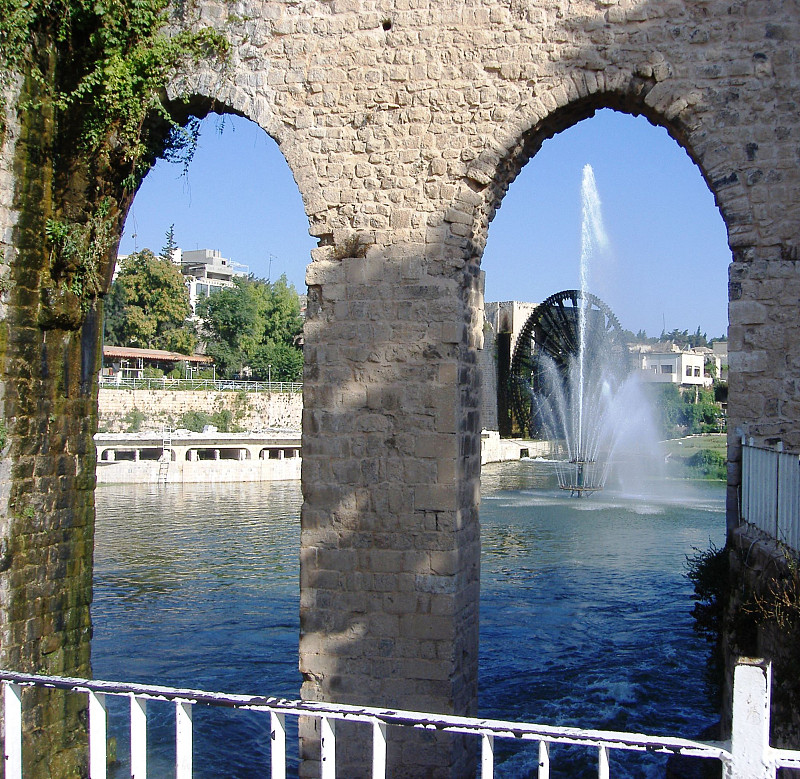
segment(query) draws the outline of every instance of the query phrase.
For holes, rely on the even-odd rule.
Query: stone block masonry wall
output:
[[[735,518],[738,478],[736,434],[800,446],[800,320],[797,316],[800,245],[800,69],[795,42],[800,39],[800,15],[795,0],[244,0],[234,10],[218,0],[199,0],[198,15],[230,37],[232,54],[223,67],[195,63],[170,86],[170,96],[204,110],[228,108],[256,120],[280,145],[302,194],[311,234],[320,239],[308,272],[309,316],[306,332],[301,590],[301,663],[306,697],[471,713],[477,702],[479,383],[476,355],[481,340],[479,262],[494,213],[519,171],[547,138],[606,107],[643,115],[667,129],[699,166],[726,221],[733,258],[730,274],[730,511]],[[94,411],[91,398],[98,343],[91,318],[79,329],[53,313],[43,294],[48,258],[41,241],[50,204],[41,168],[54,145],[42,114],[30,115],[0,168],[13,192],[0,198],[3,238],[12,279],[4,297],[3,386],[7,430],[4,542],[13,552],[2,565],[1,651],[27,668],[42,662],[41,636],[53,627],[65,669],[82,669],[85,643],[71,643],[84,622],[91,561],[90,435]],[[391,773],[409,777],[468,776],[473,756],[456,741],[426,742],[389,744]],[[342,747],[341,776],[367,775],[362,755]],[[304,776],[316,771],[313,733],[303,740]],[[106,170],[82,190],[88,200],[120,171]]]
[[[98,402],[99,412],[99,429],[104,432],[128,432],[132,423],[138,416],[142,431],[161,430],[166,424],[174,428],[184,413],[194,411],[212,413],[224,410],[230,411],[235,425],[247,431],[271,429],[284,429],[299,430],[301,426],[303,397],[301,393],[252,393],[223,391],[217,392],[195,391],[100,389]]]
[[[43,149],[49,145],[47,111],[31,111],[20,117],[6,109],[15,105],[6,91],[0,148],[0,392],[2,403],[0,426],[0,666],[54,675],[89,675],[94,517],[94,446],[92,440],[96,418],[96,392],[93,383],[99,364],[101,313],[92,305],[80,327],[54,320],[43,304],[49,264],[43,247],[44,217],[38,208],[46,188],[47,167],[41,164]],[[87,759],[86,700],[50,691],[23,691],[23,770],[25,777],[74,777],[84,775]]]
[[[461,303],[455,284],[427,271],[431,264],[417,246],[378,261],[354,258],[312,264],[307,275],[312,300],[305,332],[306,386],[311,388],[304,409],[303,494],[301,549],[301,666],[304,698],[357,703],[367,698],[378,704],[427,711],[476,711],[477,603],[479,580],[479,542],[475,512],[479,465],[467,458],[479,444],[476,369],[464,361],[465,324],[458,324]],[[393,764],[402,766],[398,775],[444,776],[455,765],[467,772],[471,757],[457,739],[414,733],[392,745]],[[341,730],[341,776],[361,776],[369,762],[369,741]],[[318,775],[318,752],[313,733],[305,732],[303,776]]]

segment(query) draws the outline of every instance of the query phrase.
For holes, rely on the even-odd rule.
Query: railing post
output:
[[[731,748],[731,762],[725,771],[725,779],[774,779],[776,771],[769,754],[770,706],[771,688],[771,664],[760,659],[740,658],[734,671]]]
[[[130,743],[131,779],[146,779],[147,771],[147,719],[146,710],[148,700],[131,695],[130,700]]]
[[[481,739],[482,744],[481,755],[481,779],[493,779],[494,775],[493,769],[494,765],[494,737],[492,734],[484,733]]]
[[[105,695],[89,691],[89,773],[90,779],[105,779],[107,774],[107,715]]]
[[[327,717],[321,717],[320,726],[321,760],[321,779],[336,779],[335,754],[335,720]]]
[[[4,682],[4,745],[5,779],[22,779],[22,721],[21,686],[10,682]]]
[[[549,779],[550,775],[550,747],[549,742],[541,741],[539,743],[539,758],[538,779]]]
[[[270,762],[271,766],[271,779],[285,779],[286,775],[286,737],[285,714],[281,712],[270,711],[271,729],[270,733],[271,743]]]
[[[372,722],[373,742],[373,756],[372,779],[386,779],[387,750],[387,726],[383,723],[379,721]]]
[[[610,779],[609,754],[608,747],[604,745],[600,745],[598,749],[598,779]]]
[[[176,779],[192,779],[192,752],[193,746],[192,723],[192,704],[187,701],[177,701],[176,702]]]

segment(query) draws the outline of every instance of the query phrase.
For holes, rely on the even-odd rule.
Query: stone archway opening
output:
[[[512,318],[518,317],[517,335],[530,315],[531,306],[559,290],[578,288],[581,245],[581,171],[586,162],[595,166],[606,225],[615,254],[603,258],[605,275],[593,275],[589,290],[611,301],[624,329],[657,337],[672,330],[694,332],[697,327],[711,338],[727,337],[727,267],[731,260],[725,227],[707,183],[688,155],[662,128],[652,126],[643,118],[602,109],[596,116],[566,126],[540,144],[536,152],[514,176],[490,225],[480,268],[485,275],[484,378],[483,414],[498,395],[503,368],[491,359],[504,351],[511,356]],[[724,543],[724,490],[718,489],[719,525],[715,543]],[[481,632],[481,656],[491,651],[484,643],[502,617],[493,614],[489,630]],[[496,533],[494,504],[490,501],[488,532]],[[668,190],[652,192],[667,181],[665,166],[673,171]],[[491,472],[487,480],[492,488],[501,477]],[[519,534],[521,523],[509,526],[509,535]],[[683,555],[678,555],[679,578],[683,577]],[[506,484],[521,486],[509,472]],[[686,595],[687,621],[692,604]],[[680,208],[671,208],[670,198],[680,203]],[[491,305],[512,300],[518,305]],[[529,481],[545,490],[547,483]],[[486,686],[482,681],[481,695],[486,696]],[[679,317],[693,317],[684,324]]]
[[[216,248],[259,278],[275,280],[283,273],[300,292],[304,286],[304,276],[310,252],[318,244],[308,233],[308,222],[297,186],[277,143],[257,123],[235,113],[216,111],[207,114],[199,123],[196,148],[187,164],[160,159],[145,178],[131,206],[121,238],[120,253],[126,254],[143,247],[158,250],[171,223],[175,225],[176,242],[185,249]]]
[[[608,303],[619,316],[630,341],[659,341],[661,334],[679,339],[683,330],[693,346],[727,338],[727,267],[731,260],[725,227],[706,182],[685,151],[664,130],[642,117],[602,108],[592,118],[579,121],[544,141],[529,162],[520,170],[493,218],[481,264],[485,279],[484,297],[487,310],[484,380],[483,426],[510,437],[513,427],[504,390],[516,339],[534,304],[558,291],[581,287],[581,178],[584,165],[592,165],[600,199],[601,214],[609,245],[589,259],[586,271],[588,290]],[[712,355],[715,377],[728,359]],[[487,357],[495,350],[501,355],[493,371]]]
[[[161,504],[151,484],[130,488],[101,484],[97,501],[95,598],[91,613],[96,632],[92,648],[93,675],[104,679],[130,675],[130,667],[113,634],[121,634],[139,645],[137,664],[144,677],[155,679],[165,673],[164,682],[192,684],[214,690],[256,690],[268,688],[287,698],[299,698],[297,643],[299,604],[296,570],[299,541],[299,487],[270,490],[271,485],[219,483],[216,490],[202,484],[169,485]],[[209,114],[200,122],[198,146],[187,168],[160,159],[144,180],[132,203],[119,248],[122,255],[147,248],[158,254],[172,225],[177,246],[183,250],[215,249],[233,270],[276,282],[282,275],[300,291],[310,248],[317,244],[308,237],[308,221],[292,174],[275,141],[256,124],[236,114]],[[195,399],[152,399],[142,429],[159,428],[168,415],[178,424],[188,411],[213,411],[223,398],[234,413],[232,432],[245,427],[259,409],[265,409],[261,426],[286,427],[290,417],[299,433],[300,412],[267,412],[271,405],[245,401],[245,381],[217,381],[218,391],[200,390]],[[135,535],[125,533],[117,509],[127,499],[147,538],[145,555],[154,562],[152,585],[124,572],[138,554]],[[186,549],[173,548],[176,565],[172,574],[155,526],[149,523],[141,501],[164,506],[164,521],[175,524],[162,534],[165,544],[186,533]],[[245,448],[196,448],[185,459],[229,466],[251,458]],[[240,754],[235,769],[245,776],[268,758],[268,750],[252,750],[243,743],[232,750]],[[215,737],[198,737],[196,753],[212,772]],[[299,452],[267,448],[258,460],[284,461]],[[153,738],[156,745],[173,724],[155,713]],[[162,584],[171,578],[173,586],[188,593],[171,604]],[[237,627],[232,597],[240,589],[242,621]],[[120,765],[127,761],[126,734],[120,731]],[[296,543],[267,543],[271,532],[280,540],[292,535]],[[260,565],[241,549],[249,542],[252,554],[264,555]],[[218,579],[217,604],[212,590],[200,583]],[[280,578],[281,574],[295,572],[291,588]],[[236,418],[237,403],[250,409],[244,417]],[[169,404],[169,414],[154,414],[154,407]],[[221,533],[227,538],[225,544],[211,553]],[[158,636],[172,632],[174,640],[162,644]],[[259,600],[256,587],[274,588]],[[273,366],[272,385],[279,383],[278,366]],[[227,754],[215,768],[225,774]],[[246,739],[231,724],[232,739]],[[105,419],[101,386],[100,423]],[[268,376],[259,377],[263,396]],[[239,524],[240,537],[228,532]]]

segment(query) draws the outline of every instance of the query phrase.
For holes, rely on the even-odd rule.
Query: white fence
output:
[[[800,456],[784,452],[780,446],[775,449],[754,446],[752,439],[742,439],[742,478],[741,515],[743,519],[794,550],[800,552]]]
[[[104,389],[144,389],[148,390],[233,391],[282,393],[303,393],[303,382],[255,381],[198,379],[185,379],[164,377],[142,378],[124,378],[106,377],[100,376],[100,387]]]
[[[336,779],[336,721],[364,722],[364,737],[372,740],[372,779],[386,779],[388,726],[407,727],[473,735],[481,744],[480,779],[491,779],[494,775],[494,742],[497,738],[539,742],[539,779],[549,779],[551,743],[596,747],[598,779],[609,779],[609,752],[615,750],[683,755],[722,761],[725,779],[774,779],[778,767],[800,768],[800,751],[779,750],[769,747],[769,721],[771,678],[770,666],[758,660],[742,660],[735,670],[732,739],[726,743],[704,743],[681,738],[657,737],[630,733],[559,727],[381,709],[206,692],[196,690],[33,675],[0,671],[4,691],[5,779],[22,779],[22,687],[31,686],[60,689],[89,696],[89,779],[105,779],[107,770],[107,728],[106,695],[122,696],[130,698],[131,776],[141,779],[147,777],[147,700],[171,701],[175,704],[176,760],[176,779],[192,779],[192,712],[195,705],[243,709],[265,713],[271,720],[270,779],[286,779],[286,716],[319,718],[321,743],[321,779]]]

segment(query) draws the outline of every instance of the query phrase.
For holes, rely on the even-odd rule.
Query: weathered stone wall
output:
[[[800,578],[796,564],[787,560],[787,548],[777,543],[752,525],[743,525],[730,535],[727,550],[730,568],[728,582],[718,582],[725,605],[721,636],[721,646],[724,662],[722,705],[722,738],[729,738],[732,700],[733,666],[739,657],[758,657],[773,663],[773,686],[771,704],[771,744],[778,748],[795,749],[800,731],[800,675],[797,662],[797,649],[800,638]]]
[[[100,389],[98,401],[99,415],[99,430],[105,432],[128,432],[138,416],[141,431],[158,431],[167,426],[174,428],[183,414],[193,411],[212,413],[223,411],[230,411],[234,425],[248,431],[257,431],[269,429],[284,429],[299,430],[301,426],[303,399],[302,393],[208,391],[188,391],[125,389]]]
[[[176,78],[171,95],[233,109],[257,121],[281,146],[301,192],[313,235],[321,240],[308,271],[309,305],[306,339],[301,586],[301,660],[305,697],[468,713],[477,706],[479,378],[475,357],[481,341],[479,262],[491,218],[516,174],[546,139],[605,106],[640,114],[667,128],[699,165],[725,219],[731,244],[730,429],[800,448],[800,335],[798,327],[800,192],[797,41],[800,37],[800,17],[795,0],[247,0],[232,4],[200,0],[201,16],[227,32],[233,45],[229,64]],[[84,485],[69,474],[86,472],[80,457],[92,411],[75,385],[76,334],[41,329],[33,315],[39,277],[28,268],[15,268],[19,292],[11,296],[5,359],[6,419],[12,420],[10,501],[27,493],[42,526],[79,527],[92,504]],[[467,776],[470,757],[456,741],[443,748],[432,741],[389,746],[395,774],[407,776]],[[18,165],[14,198],[23,217],[10,235],[15,248],[33,237],[37,201],[24,195],[31,173]],[[35,610],[35,600],[12,557],[2,587]],[[60,548],[75,569],[88,570],[90,551],[69,545]],[[57,573],[38,561],[25,568],[31,581],[58,582]],[[361,755],[341,753],[342,775],[362,776]],[[57,553],[53,537],[35,535],[42,559]],[[731,446],[731,507],[735,504],[738,450]],[[313,773],[314,738],[305,740],[304,776]],[[68,468],[55,493],[49,475],[36,482],[31,467],[46,475]],[[21,525],[6,528],[8,544],[27,535]],[[21,649],[24,659],[37,657],[38,637]],[[96,345],[84,338],[88,363]],[[32,150],[23,148],[23,161],[36,161]]]
[[[42,239],[46,220],[40,205],[48,190],[46,152],[52,142],[49,113],[44,109],[19,115],[7,113],[0,155],[0,318],[0,354],[2,358],[0,451],[0,664],[4,668],[45,674],[82,676],[90,673],[90,655],[94,501],[94,449],[92,438],[96,417],[96,390],[93,382],[98,370],[101,329],[96,306],[87,311],[82,326],[66,328],[43,310],[48,270]],[[23,691],[23,773],[31,777],[71,777],[84,775],[87,760],[86,715],[87,703],[84,697],[31,689]]]

